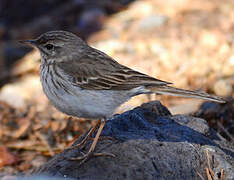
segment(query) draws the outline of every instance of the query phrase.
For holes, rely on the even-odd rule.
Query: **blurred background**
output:
[[[44,163],[52,156],[67,147],[96,122],[68,117],[54,109],[43,94],[39,79],[40,56],[37,51],[18,43],[18,40],[34,38],[43,33],[52,30],[66,30],[77,34],[92,46],[110,55],[120,63],[142,72],[163,80],[171,82],[177,87],[188,89],[199,90],[229,98],[229,103],[222,105],[197,100],[172,97],[168,96],[142,95],[132,99],[118,109],[117,113],[123,112],[150,100],[159,100],[171,110],[172,114],[183,113],[205,118],[211,127],[217,130],[229,141],[233,142],[234,126],[234,103],[232,98],[234,94],[234,0],[228,0],[106,0],[95,1],[91,0],[43,0],[39,1],[23,0],[12,1],[8,0],[0,0],[0,7],[0,177],[7,174],[27,171]]]

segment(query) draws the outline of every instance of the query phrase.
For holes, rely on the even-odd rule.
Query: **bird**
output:
[[[88,138],[97,130],[97,132],[87,153],[74,159],[84,162],[90,157],[95,154],[94,151],[101,133],[107,120],[112,116],[117,107],[124,103],[133,97],[142,94],[165,94],[169,95],[196,98],[213,101],[220,103],[226,102],[223,98],[213,95],[208,94],[204,92],[180,89],[172,86],[172,83],[158,79],[132,69],[121,64],[103,52],[90,46],[75,34],[70,32],[59,30],[47,32],[34,39],[28,40],[21,40],[20,43],[25,43],[38,49],[41,57],[40,72],[40,78],[44,93],[55,108],[68,115],[81,118],[96,119],[97,122],[78,146],[85,144]]]

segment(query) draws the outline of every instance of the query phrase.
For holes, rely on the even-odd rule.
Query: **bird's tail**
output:
[[[163,86],[151,86],[146,89],[150,90],[152,93],[161,94],[166,94],[176,96],[189,97],[193,98],[197,98],[207,100],[213,101],[221,103],[225,103],[226,101],[222,98],[217,96],[206,94],[208,93],[203,92],[188,90],[181,89],[165,85]]]

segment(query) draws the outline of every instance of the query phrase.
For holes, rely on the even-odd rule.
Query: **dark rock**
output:
[[[5,176],[1,179],[4,180],[64,180],[64,176],[63,178],[47,176],[33,176],[29,177],[31,176],[27,177],[13,176]],[[73,180],[75,179],[66,178],[66,180]]]
[[[73,161],[69,159],[73,157],[81,156],[81,152],[87,152],[92,142],[91,140],[81,149],[75,148],[67,149],[53,158],[47,163],[34,171],[34,174],[47,174],[50,176],[67,177],[77,179],[91,179],[100,180],[121,179],[137,180],[148,179],[200,179],[198,172],[206,179],[206,175],[205,170],[208,166],[207,156],[206,152],[209,152],[210,161],[210,165],[214,172],[216,177],[220,176],[222,168],[226,179],[234,179],[234,154],[233,147],[213,130],[209,128],[205,120],[188,116],[180,115],[172,116],[168,110],[157,101],[144,104],[143,105],[120,115],[116,115],[107,122],[101,136],[106,136],[112,138],[101,138],[94,152],[106,152],[115,154],[116,158],[104,156],[98,157],[93,157],[88,161],[80,166],[78,161]]]
[[[88,35],[89,35],[97,31],[101,30],[104,20],[106,15],[104,9],[100,8],[92,7],[88,7],[90,8],[87,8],[80,14],[79,15],[77,26],[77,27],[79,30],[79,35],[85,39],[87,39]]]
[[[33,49],[25,46],[23,46],[19,43],[16,43],[15,41],[13,42],[6,42],[2,44],[3,58],[5,62],[6,67],[9,68],[15,63],[15,60],[20,58],[24,55],[32,50]]]
[[[227,100],[227,103],[223,104],[219,104],[212,102],[205,102],[201,105],[197,111],[198,112],[193,113],[193,116],[198,117],[200,117],[204,119],[208,122],[209,126],[216,130],[216,131],[220,132],[221,135],[232,142],[234,145],[234,98],[231,98]]]

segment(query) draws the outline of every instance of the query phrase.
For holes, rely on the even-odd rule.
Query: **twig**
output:
[[[203,180],[205,180],[201,174],[197,171],[196,171],[199,177]]]
[[[224,176],[224,169],[221,169],[221,173],[220,180],[223,180]]]
[[[218,127],[230,138],[232,143],[234,143],[234,139],[232,135],[228,132],[220,122],[217,122]]]
[[[212,177],[213,180],[215,175],[215,174],[211,168],[210,163],[210,159],[208,150],[206,150],[206,153],[208,165],[208,169]]]
[[[42,133],[36,132],[35,133],[35,134],[42,142],[47,148],[51,156],[54,156],[55,154],[53,150],[52,149],[44,136],[45,135],[40,134]]]
[[[209,180],[213,180],[213,179],[210,174],[210,172],[208,168],[206,168],[206,172],[207,178]]]

